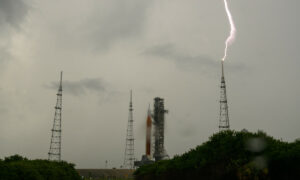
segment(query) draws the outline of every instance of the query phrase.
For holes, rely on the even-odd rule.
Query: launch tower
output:
[[[157,97],[154,100],[154,113],[153,117],[154,121],[153,120],[154,126],[154,137],[155,141],[154,146],[154,153],[153,155],[156,161],[162,160],[167,158],[168,156],[164,148],[164,131],[165,115],[168,111],[164,109],[164,99]]]
[[[229,130],[230,126],[229,125],[228,105],[227,101],[226,88],[224,73],[224,61],[222,61],[222,69],[221,84],[220,89],[221,87],[220,104],[220,109],[219,126],[219,131],[228,130]]]
[[[55,112],[53,124],[53,128],[51,129],[52,133],[50,147],[48,154],[48,160],[61,161],[61,128],[62,102],[62,71],[60,77],[60,82],[57,95],[57,100],[55,108]]]

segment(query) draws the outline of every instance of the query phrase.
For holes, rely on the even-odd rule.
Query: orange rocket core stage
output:
[[[148,112],[146,124],[146,156],[149,157],[151,156],[151,129],[152,123],[151,116],[150,112]]]

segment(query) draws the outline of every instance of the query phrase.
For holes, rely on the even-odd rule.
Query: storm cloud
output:
[[[88,18],[87,16],[87,21],[83,24],[83,28],[84,27],[90,26],[86,31],[85,29],[88,39],[86,39],[90,42],[94,42],[95,48],[97,50],[107,49],[114,43],[122,40],[125,41],[129,38],[138,38],[142,33],[145,27],[147,20],[147,11],[152,1],[142,0],[132,0],[128,1],[110,0],[108,5],[110,10],[108,12],[107,7],[102,6],[106,2],[97,2],[94,7],[92,11],[93,12]]]
[[[3,71],[4,66],[9,60],[13,59],[13,57],[10,51],[11,47],[10,46],[12,42],[12,36],[14,35],[21,30],[21,25],[24,21],[28,14],[30,7],[21,0],[1,0],[0,3],[0,65],[1,65],[0,69]]]
[[[76,96],[85,95],[88,93],[102,93],[106,92],[107,88],[107,83],[105,83],[102,79],[98,78],[87,78],[85,79],[84,79],[76,81],[72,81],[64,80],[63,83],[63,87],[64,93],[67,93]],[[53,82],[49,85],[44,86],[53,89],[58,89],[59,84],[57,82]]]
[[[21,23],[22,23],[26,16],[29,10],[29,6],[22,1],[24,0],[1,0],[0,3],[0,26],[3,26],[7,24],[14,27],[15,28],[19,28],[20,24]]]
[[[157,57],[174,62],[178,68],[180,68],[186,71],[202,71],[209,72],[207,71],[214,72],[220,68],[220,60],[216,60],[206,55],[193,55],[186,53],[182,52],[180,49],[176,49],[176,48],[175,44],[161,44],[163,45],[159,45],[151,47],[145,50],[142,54],[144,55]],[[229,70],[234,71],[240,71],[245,69],[245,65],[241,63],[232,63],[227,65]]]

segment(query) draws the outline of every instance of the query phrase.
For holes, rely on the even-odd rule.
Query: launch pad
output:
[[[153,114],[151,114],[151,111],[149,106],[148,113],[146,124],[147,129],[146,132],[146,154],[142,156],[142,157],[141,161],[135,161],[134,164],[135,166],[139,167],[143,165],[150,164],[154,163],[154,160],[157,161],[165,159],[168,159],[168,156],[165,150],[164,145],[164,134],[165,114],[169,112],[164,108],[164,99],[158,97],[154,98],[154,107]],[[152,150],[151,145],[154,145],[154,150],[153,157],[152,159],[151,148]],[[152,135],[154,138],[154,143],[151,143]],[[154,125],[153,132],[153,134],[151,133],[152,129],[152,124]],[[153,120],[152,122],[152,118],[153,116]]]

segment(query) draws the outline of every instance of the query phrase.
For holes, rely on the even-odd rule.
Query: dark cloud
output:
[[[98,4],[94,10],[93,15],[86,21],[86,25],[84,27],[88,26],[89,28],[87,31],[90,39],[86,39],[90,42],[94,42],[96,49],[105,49],[110,48],[111,44],[121,39],[128,38],[136,37],[141,34],[145,26],[147,8],[149,7],[150,1],[146,0],[137,0],[123,1],[113,0],[108,3],[112,5],[109,11],[101,9],[102,4]]]
[[[101,93],[106,92],[106,87],[107,85],[102,79],[98,78],[87,78],[77,81],[63,81],[63,89],[65,93],[68,93],[75,96],[85,95],[86,93],[91,92]],[[53,82],[49,85],[46,85],[47,88],[56,89],[58,89],[58,84],[57,82]]]
[[[8,23],[6,24],[8,24],[16,28],[19,28],[19,24],[23,21],[27,14],[29,9],[28,5],[27,5],[21,0],[1,0],[0,3],[0,25]]]
[[[21,29],[20,28],[20,24],[24,21],[24,19],[27,15],[29,10],[29,6],[28,6],[21,0],[0,0],[0,38],[2,43],[0,43],[0,62],[1,68],[0,66],[1,72],[6,62],[12,59],[12,55],[11,54],[8,50],[11,42],[11,37],[13,33],[12,29],[17,30]]]
[[[165,44],[161,45],[155,46],[145,50],[143,53],[144,55],[160,57],[164,59],[173,61],[178,67],[183,69],[186,70],[208,70],[215,69],[220,67],[220,60],[215,60],[212,58],[208,56],[204,55],[192,55],[180,52],[180,51],[176,49],[174,44]],[[243,64],[227,64],[228,68],[232,70],[241,70],[245,68]]]

